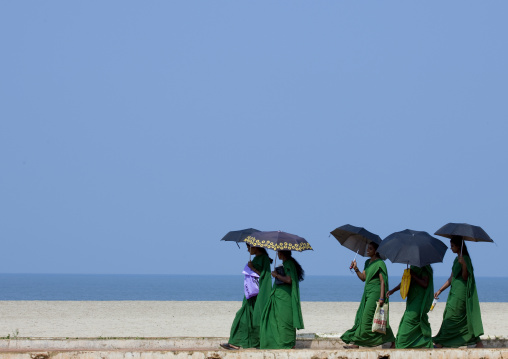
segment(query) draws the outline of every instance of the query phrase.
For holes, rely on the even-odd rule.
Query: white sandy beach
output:
[[[241,307],[241,302],[144,301],[1,301],[0,306],[0,336],[14,335],[18,330],[20,337],[228,337],[231,324],[236,312]],[[342,333],[353,325],[358,302],[303,302],[302,307],[305,329],[297,333],[326,333],[335,334]],[[481,303],[482,317],[486,336],[508,337],[508,303]],[[405,307],[405,303],[391,303],[390,323],[395,333]],[[429,315],[433,333],[437,333],[441,322],[445,303],[438,303],[437,307]]]

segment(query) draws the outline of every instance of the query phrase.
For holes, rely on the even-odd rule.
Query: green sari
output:
[[[239,347],[246,348],[259,347],[259,329],[261,314],[269,298],[271,290],[271,273],[270,260],[267,255],[262,254],[254,257],[252,261],[254,267],[260,272],[259,283],[259,294],[249,299],[244,298],[242,306],[236,314],[231,329],[228,343]]]
[[[381,282],[378,275],[381,273],[385,284],[385,303],[389,303],[386,294],[388,290],[388,278],[386,266],[383,260],[379,259],[375,260],[371,263],[369,258],[365,263],[364,269],[366,274],[366,278],[365,282],[364,291],[359,307],[357,311],[353,328],[345,332],[340,338],[346,343],[354,343],[355,345],[371,347],[380,345],[386,342],[393,342],[395,339],[389,324],[389,311],[387,314],[387,323],[386,334],[376,332],[372,332],[372,324],[378,300],[380,296],[380,290]]]
[[[292,283],[275,285],[273,289],[268,302],[263,312],[261,320],[260,337],[260,349],[290,349],[294,347],[296,343],[296,329],[304,329],[303,319],[301,311],[299,287],[299,282],[294,261],[288,258],[283,264],[285,275],[291,277]]]
[[[427,288],[423,288],[415,282],[411,281],[407,296],[406,309],[400,323],[395,343],[396,348],[433,348],[430,324],[428,318],[428,313],[432,304],[434,295],[433,276],[433,271],[430,264],[422,268],[411,266],[411,270],[419,277],[427,277],[429,280]]]
[[[444,347],[457,347],[476,344],[480,340],[480,336],[484,334],[479,303],[472,264],[469,256],[463,255],[468,273],[468,278],[465,282],[462,277],[462,267],[457,258],[454,261],[452,269],[452,278],[450,291],[443,316],[443,321],[440,329],[438,333],[433,339],[434,343],[440,344]]]

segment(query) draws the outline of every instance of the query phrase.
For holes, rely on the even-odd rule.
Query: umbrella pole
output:
[[[359,254],[359,249],[358,249],[353,260],[354,262],[356,260],[357,256],[358,252]]]
[[[461,248],[460,256],[462,257],[463,246],[464,244],[464,239],[462,239]]]
[[[358,249],[353,260],[353,263],[355,261],[358,253],[359,253],[359,249]],[[351,265],[349,269],[350,269],[351,271],[352,267]]]

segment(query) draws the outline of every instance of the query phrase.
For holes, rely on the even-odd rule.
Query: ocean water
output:
[[[236,275],[102,275],[50,274],[0,274],[0,300],[91,301],[153,300],[158,301],[241,301],[243,297],[243,277]],[[301,301],[359,301],[363,291],[363,283],[355,275],[349,276],[307,276],[300,285]],[[508,278],[490,277],[476,277],[479,299],[483,302],[508,302]],[[435,277],[434,281],[436,290],[446,281],[447,277]],[[401,277],[389,278],[390,287],[397,285]],[[391,301],[403,301],[397,291],[392,297]],[[440,296],[440,301],[445,303],[449,289]]]

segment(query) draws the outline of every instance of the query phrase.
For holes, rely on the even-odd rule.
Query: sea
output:
[[[0,274],[0,300],[7,301],[195,301],[243,301],[243,277],[236,275],[105,275],[83,274]],[[300,284],[301,301],[332,302],[350,302],[359,301],[363,292],[363,283],[355,275],[347,276],[318,276],[308,275]],[[496,277],[476,277],[479,298],[480,302],[508,302],[508,278]],[[448,277],[434,277],[435,291],[446,281]],[[390,288],[400,283],[400,278],[389,278]],[[391,296],[391,301],[402,301],[398,292]],[[440,297],[440,302],[445,302],[449,291],[447,289]]]

